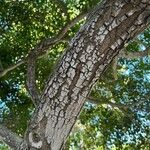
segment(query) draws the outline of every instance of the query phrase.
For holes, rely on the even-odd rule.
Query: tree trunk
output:
[[[41,98],[41,102],[39,106],[35,112],[30,122],[26,136],[27,144],[26,149],[31,150],[61,150],[73,126],[92,87],[110,63],[128,41],[132,39],[147,27],[150,21],[150,4],[149,0],[104,0],[87,18],[85,25],[83,25],[70,43],[69,48],[65,52],[62,57],[54,73],[49,80],[43,93]]]

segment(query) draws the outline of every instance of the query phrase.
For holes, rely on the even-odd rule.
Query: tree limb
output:
[[[135,52],[127,52],[127,51],[123,49],[123,51],[121,51],[119,55],[114,59],[112,63],[114,64],[112,66],[113,70],[113,75],[115,80],[117,80],[118,76],[117,78],[117,66],[118,58],[134,59],[141,58],[146,57],[144,56],[149,56],[150,54],[150,47],[146,48],[146,49],[147,50]]]
[[[137,110],[141,111],[141,109],[137,108],[140,106],[138,105],[143,105],[145,101],[143,100],[139,100],[138,102],[134,103],[130,103],[126,104],[116,103],[108,101],[102,100],[102,101],[96,98],[94,98],[90,96],[88,97],[87,98],[87,102],[89,102],[93,104],[100,105],[104,104],[109,105],[114,108],[116,107],[117,108],[125,114],[128,115],[128,111],[132,111],[133,113],[133,110],[139,111]],[[149,98],[149,95],[147,95],[146,94],[145,99]]]
[[[2,141],[12,148],[16,150],[17,150],[17,149],[23,141],[24,140],[17,135],[11,131],[9,130],[5,127],[1,125],[0,126],[0,141]]]
[[[122,51],[120,52],[118,57],[121,58],[133,59],[140,58],[147,56],[149,56],[150,54],[150,47],[149,47],[147,48],[145,49],[147,50],[136,52],[132,52]]]
[[[61,31],[60,29],[60,32],[55,36],[51,38],[48,38],[43,40],[38,44],[37,45],[34,49],[36,51],[36,55],[39,56],[40,56],[46,53],[47,50],[54,44],[59,43],[70,28],[72,27],[78,22],[85,17],[87,17],[85,16],[89,13],[85,12],[80,14],[77,16],[77,17],[67,23],[64,28],[63,27]]]
[[[34,49],[35,52],[36,50],[36,55],[39,57],[41,57],[42,54],[42,57],[44,53],[45,55],[45,53],[52,45],[57,43],[60,42],[69,29],[72,27],[78,22],[82,19],[87,15],[87,12],[79,14],[76,18],[75,18],[69,22],[67,24],[63,29],[62,27],[62,30],[55,36],[54,37],[43,40],[38,44],[37,45]],[[24,60],[22,60],[15,64],[9,67],[1,72],[0,73],[0,77],[2,77],[8,73],[9,72],[13,70],[23,64],[27,61],[27,59],[28,55]]]
[[[0,73],[0,77],[2,77],[8,73],[9,72],[15,69],[21,65],[25,63],[25,60],[23,60],[19,61],[19,62],[15,64],[10,66],[6,69],[1,72]]]
[[[125,105],[120,103],[115,103],[108,101],[101,101],[98,99],[91,97],[87,97],[88,101],[88,102],[99,105],[106,104],[106,105],[110,105],[110,106],[119,108],[120,110],[124,109],[122,110],[127,110],[128,108],[129,107]]]
[[[35,73],[36,69],[35,71],[36,67],[36,58],[34,54],[34,52],[31,52],[28,57],[27,66],[27,83],[26,81],[27,85],[27,89],[32,99],[33,103],[35,106],[36,107],[37,107],[40,101],[40,94],[36,85],[36,78]]]
[[[113,63],[112,67],[113,69],[113,75],[115,80],[117,80],[118,79],[117,74],[117,68],[118,60],[118,56],[113,60],[112,64]]]

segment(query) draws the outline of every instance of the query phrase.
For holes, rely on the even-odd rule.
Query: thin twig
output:
[[[98,105],[102,104],[106,104],[110,105],[114,107],[123,108],[127,109],[128,107],[126,105],[122,104],[115,103],[108,101],[101,101],[98,99],[92,97],[88,97],[88,101],[95,104],[100,104]]]
[[[90,102],[94,104],[101,105],[103,104],[110,105],[110,106],[119,108],[120,110],[124,112],[124,111],[128,109],[128,106],[127,106],[123,104],[110,102],[111,101],[101,101],[98,99],[91,97],[87,97],[88,102]]]
[[[10,66],[6,69],[1,72],[0,73],[0,77],[2,77],[8,73],[9,72],[15,69],[21,65],[25,63],[25,59],[22,60],[15,64]]]

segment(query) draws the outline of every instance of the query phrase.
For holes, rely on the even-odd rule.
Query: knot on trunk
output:
[[[40,149],[42,146],[42,140],[41,142],[40,137],[37,133],[33,132],[30,132],[29,135],[29,141],[32,147],[37,148],[35,149]]]

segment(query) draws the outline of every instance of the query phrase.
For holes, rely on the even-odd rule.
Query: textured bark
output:
[[[23,140],[24,139],[19,138],[18,135],[15,134],[9,130],[5,127],[1,125],[0,126],[0,141],[3,141],[4,142],[13,149],[15,149],[15,150],[19,147]]]
[[[104,71],[109,64],[119,52],[128,41],[132,39],[150,24],[150,4],[149,0],[106,0],[91,13],[88,17],[86,24],[82,26],[78,32],[70,43],[70,47],[66,50],[59,63],[54,73],[51,77],[47,83],[46,87],[41,97],[41,101],[39,106],[35,112],[33,117],[29,125],[28,130],[26,134],[26,138],[28,145],[25,149],[34,150],[61,150],[74,124],[89,93],[92,87]]]

